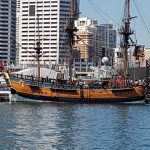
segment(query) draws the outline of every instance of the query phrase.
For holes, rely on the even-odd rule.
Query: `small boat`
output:
[[[51,101],[60,102],[66,102],[89,103],[117,103],[124,102],[143,101],[145,97],[144,91],[144,87],[141,85],[131,85],[126,75],[128,74],[128,63],[127,50],[129,47],[129,43],[128,41],[131,34],[130,23],[131,18],[129,14],[129,9],[128,12],[127,18],[122,21],[124,21],[124,25],[121,30],[120,34],[122,34],[123,38],[122,48],[124,49],[124,66],[123,70],[124,70],[122,79],[89,79],[88,82],[83,79],[79,80],[72,78],[72,67],[70,62],[69,73],[69,77],[67,80],[60,78],[53,78],[48,76],[43,78],[41,74],[40,61],[40,49],[41,51],[40,43],[40,39],[36,44],[36,48],[35,48],[37,56],[36,55],[37,61],[37,71],[36,75],[31,75],[21,73],[21,74],[17,73],[10,76],[10,86],[12,93],[35,100]],[[70,44],[69,45],[71,50],[74,42],[73,35],[76,30],[73,23],[74,22],[74,18],[72,15],[69,23],[70,23],[69,27],[65,30],[69,33],[68,34]],[[126,4],[129,5],[129,1],[126,0]],[[125,7],[128,8],[130,7]]]

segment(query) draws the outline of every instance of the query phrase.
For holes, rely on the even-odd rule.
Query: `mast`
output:
[[[78,0],[71,0],[70,9],[70,16],[67,28],[66,29],[67,34],[68,32],[68,36],[69,50],[69,80],[71,83],[72,79],[72,70],[73,60],[72,56],[73,46],[75,41],[74,40],[74,32],[78,31],[77,30],[77,29],[74,25],[75,18],[76,20],[78,17]]]
[[[37,78],[39,82],[40,80],[40,49],[41,51],[40,42],[39,40],[36,44],[36,49],[35,47],[36,52],[37,56],[36,54],[37,62]]]
[[[124,15],[123,21],[122,19],[123,24],[120,30],[119,29],[119,34],[123,36],[122,37],[121,45],[120,45],[123,50],[123,56],[124,62],[123,60],[124,65],[123,68],[123,72],[124,76],[128,75],[128,67],[129,69],[128,60],[128,49],[131,45],[129,43],[130,37],[133,33],[133,32],[130,27],[130,20],[135,17],[131,17],[130,14],[130,0],[125,0],[125,4]]]
[[[38,31],[37,29],[38,35],[38,41],[36,43],[36,47],[35,48],[36,52],[37,66],[37,80],[40,81],[40,55],[41,57],[40,53],[42,52],[40,52],[42,48],[40,47],[41,43],[40,42],[40,37],[39,24],[39,14],[37,14],[37,23]],[[37,2],[37,12],[38,10],[38,0]]]

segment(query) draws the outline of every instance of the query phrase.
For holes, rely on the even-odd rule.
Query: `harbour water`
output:
[[[150,104],[141,103],[127,104],[107,105],[95,104],[97,105],[58,103],[35,103],[15,102],[11,104],[3,101],[0,105],[0,150],[111,150],[150,150]]]

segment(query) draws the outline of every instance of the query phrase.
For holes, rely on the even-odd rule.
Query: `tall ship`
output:
[[[40,100],[44,101],[65,102],[90,103],[117,103],[124,102],[143,101],[145,97],[144,91],[144,87],[141,85],[136,85],[131,83],[129,79],[128,72],[128,49],[130,46],[129,41],[130,37],[133,33],[130,28],[130,21],[132,18],[130,15],[130,0],[125,0],[126,6],[126,10],[125,8],[126,14],[123,20],[123,25],[119,31],[122,36],[121,48],[123,49],[123,53],[124,65],[122,71],[119,75],[114,78],[91,78],[87,80],[83,78],[77,80],[73,75],[72,56],[72,52],[74,41],[74,34],[77,30],[74,25],[74,21],[76,17],[75,8],[74,10],[74,5],[76,1],[72,0],[71,4],[72,10],[70,14],[69,22],[66,31],[68,33],[69,45],[70,52],[69,53],[70,57],[69,58],[69,78],[67,79],[57,78],[59,77],[53,78],[47,75],[44,78],[42,72],[46,73],[49,71],[44,69],[46,68],[41,68],[40,62],[40,58],[41,54],[40,55],[41,49],[40,37],[36,44],[36,49],[35,47],[36,55],[37,65],[36,69],[37,71],[36,75],[30,74],[28,71],[25,75],[21,71],[17,73],[10,75],[9,83],[12,93],[17,94],[23,97],[29,98],[36,101]],[[103,68],[107,68],[107,58],[103,58],[103,62],[104,64]]]

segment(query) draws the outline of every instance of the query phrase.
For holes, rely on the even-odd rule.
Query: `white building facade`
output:
[[[20,16],[20,0],[17,0],[17,4],[16,17],[16,67],[19,63],[19,48],[20,50],[19,41],[19,25],[21,17]]]
[[[35,55],[36,55],[35,46],[36,48],[36,43],[40,38],[41,48],[42,48],[41,53],[41,59],[40,57],[41,64],[47,64],[45,65],[55,64],[59,63],[60,59],[64,57],[67,47],[66,43],[67,35],[65,31],[66,28],[68,23],[68,19],[70,14],[70,0],[20,0],[20,5],[19,12],[20,10],[19,33],[18,43],[20,43],[19,52],[19,64],[34,64],[36,60]]]

